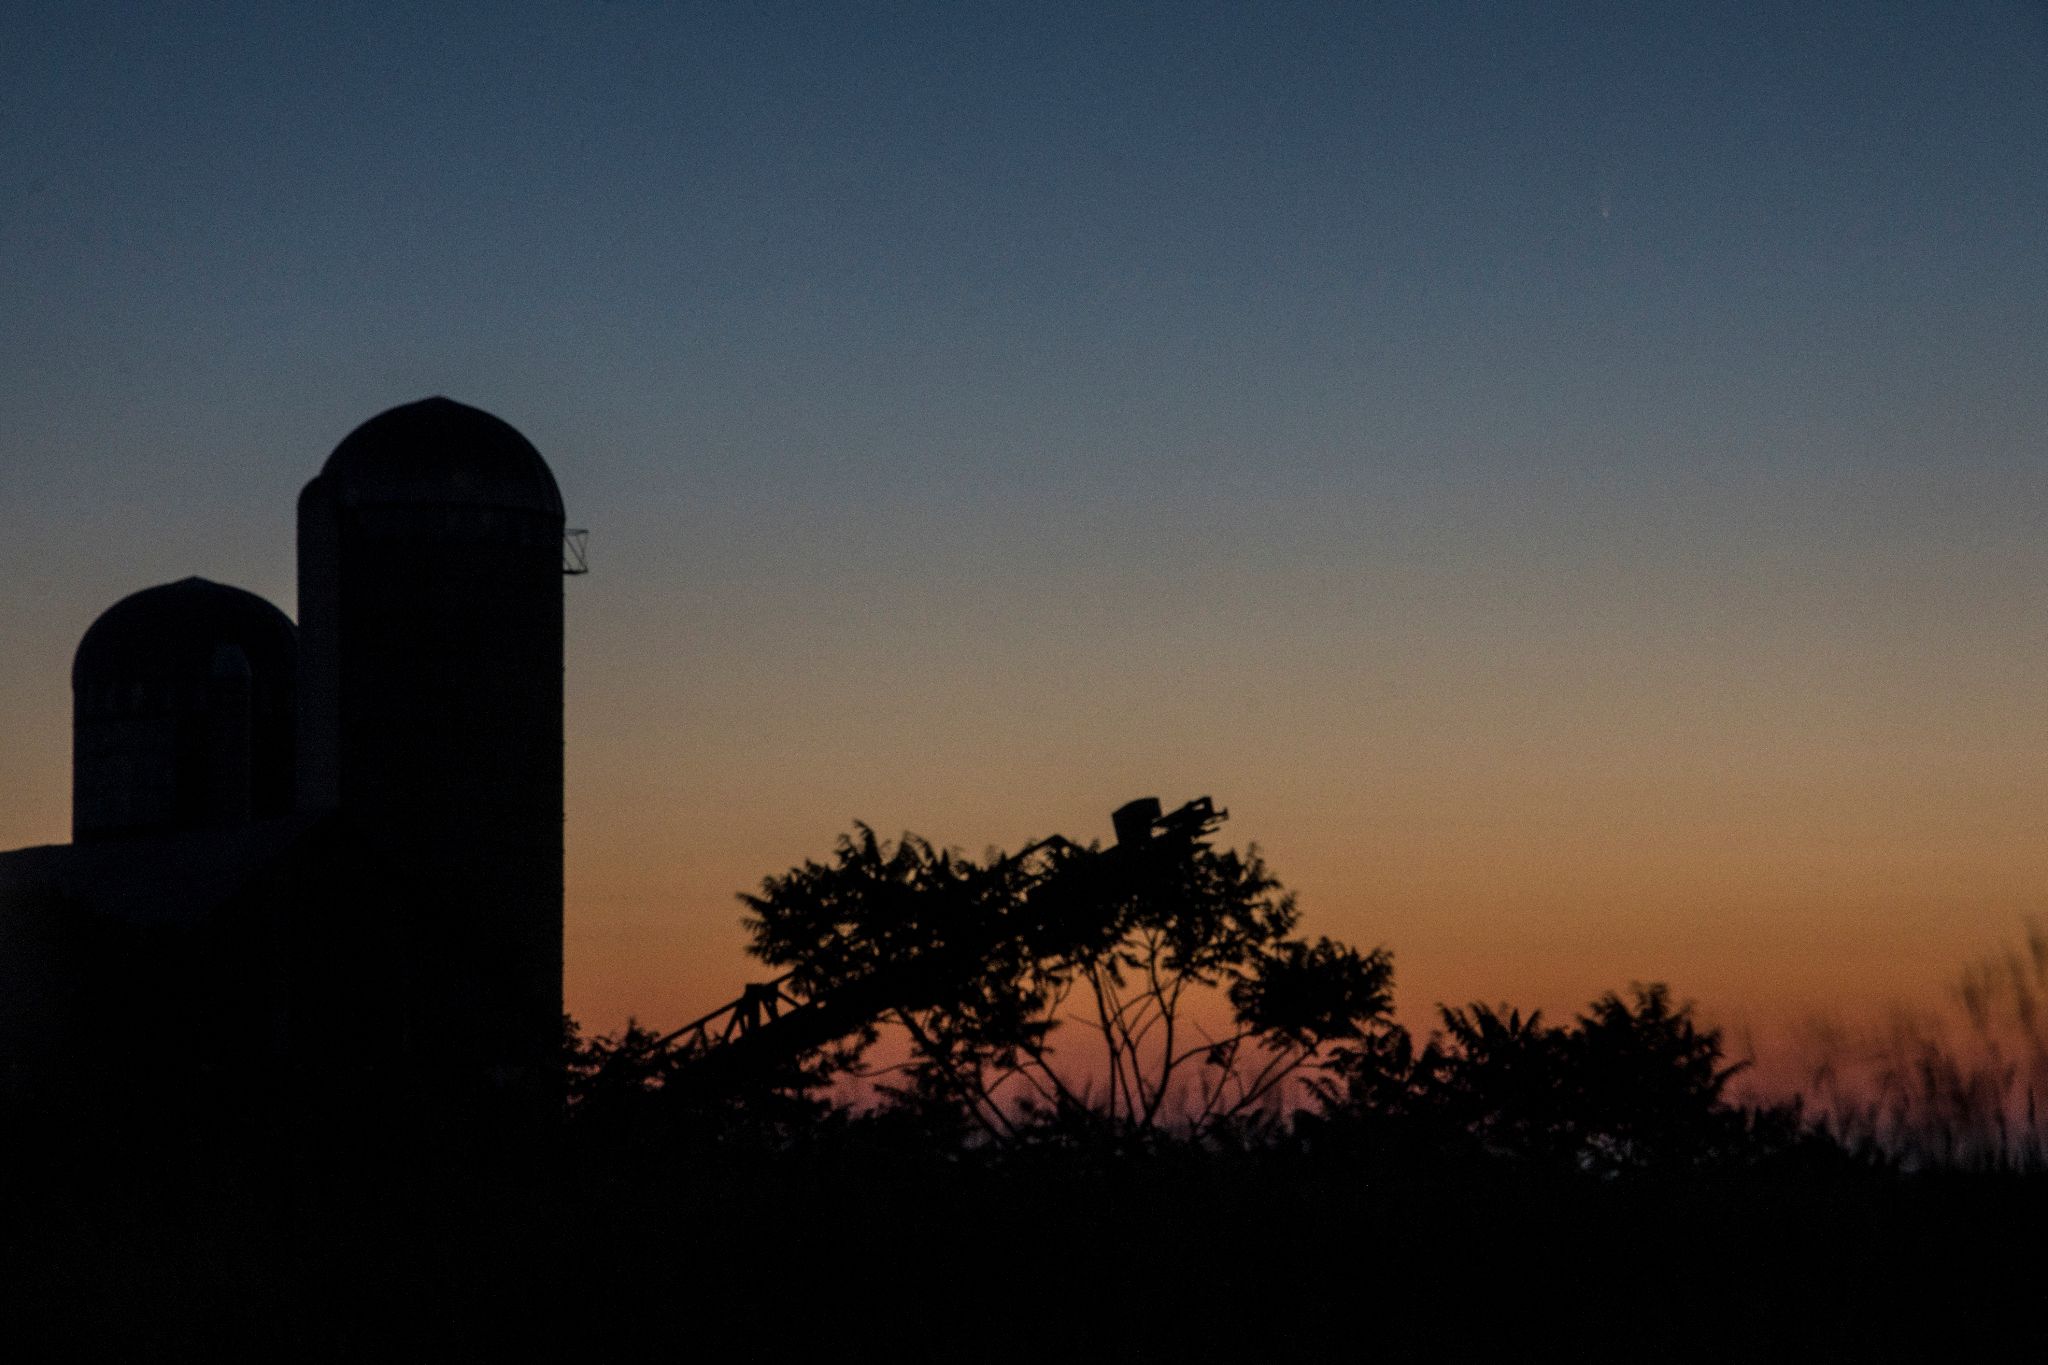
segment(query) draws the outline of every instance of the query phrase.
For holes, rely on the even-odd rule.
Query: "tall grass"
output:
[[[2048,1172],[2048,924],[2029,919],[2022,946],[2008,946],[1968,964],[1950,987],[1946,1010],[1896,1008],[1880,1026],[1860,1031],[1828,1018],[1809,1022],[1798,1042],[1803,1104],[1810,1120],[1853,1150],[1884,1157],[1906,1168],[2028,1173]]]

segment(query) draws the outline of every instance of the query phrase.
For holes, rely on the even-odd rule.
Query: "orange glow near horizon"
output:
[[[1361,547],[1355,563],[1303,552],[1258,572],[1185,574],[1072,557],[1036,579],[1001,575],[937,531],[923,568],[874,559],[921,530],[882,521],[841,550],[794,538],[784,559],[741,547],[736,531],[678,560],[662,519],[613,504],[598,574],[570,585],[566,1002],[589,1030],[678,1023],[723,1002],[760,971],[745,955],[736,894],[806,858],[823,858],[855,819],[978,853],[1047,834],[1107,840],[1109,811],[1134,796],[1213,797],[1233,813],[1222,838],[1259,847],[1302,904],[1306,932],[1394,950],[1403,1019],[1426,1028],[1436,1003],[1507,1002],[1560,1016],[1632,981],[1664,980],[1716,1022],[1772,1033],[1816,1014],[1876,1015],[1894,1002],[1938,1004],[1956,971],[2048,907],[2048,717],[2036,685],[2048,658],[2036,589],[1999,588],[2041,552],[1990,537],[1969,552],[1906,536],[1878,552],[1810,546],[1768,578],[1747,562],[1711,569],[1616,553],[1597,537],[1544,561],[1494,498],[1454,545]],[[68,838],[68,655],[88,610],[19,636],[9,695],[11,780],[0,794],[0,848]],[[290,603],[289,578],[229,574]]]
[[[1935,1002],[1962,963],[2012,937],[2048,887],[2048,851],[2033,835],[2027,812],[2048,808],[2048,769],[2023,748],[1963,756],[1887,753],[1822,736],[1730,753],[1694,738],[1689,762],[1674,761],[1675,746],[1621,735],[1613,752],[1561,752],[1574,737],[1553,733],[1485,753],[1479,734],[1456,741],[1430,765],[1426,743],[1377,740],[1377,764],[1361,763],[1347,783],[1340,736],[1324,736],[1323,751],[1242,756],[1239,782],[1203,778],[1200,760],[1167,761],[1168,781],[1144,781],[1141,759],[1097,750],[1095,761],[1126,776],[1093,782],[1089,800],[1059,794],[1056,773],[1025,763],[980,791],[952,776],[920,796],[915,772],[888,769],[864,804],[850,779],[789,788],[785,807],[743,782],[692,793],[680,777],[661,804],[572,816],[571,881],[570,1002],[589,1026],[679,1018],[718,1002],[757,970],[742,957],[736,893],[805,857],[824,857],[855,816],[892,835],[904,827],[974,852],[1052,831],[1107,839],[1107,811],[1128,796],[1213,794],[1234,812],[1223,838],[1260,845],[1281,879],[1300,895],[1307,932],[1394,948],[1402,1017],[1425,1027],[1437,1002],[1504,1001],[1563,1015],[1630,981],[1666,980],[1718,1022],[1776,1032],[1820,1013],[1873,1014],[1898,1001]],[[719,770],[701,754],[692,771]]]

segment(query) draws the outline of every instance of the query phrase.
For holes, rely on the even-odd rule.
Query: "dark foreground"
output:
[[[1041,1151],[984,1163],[857,1148],[763,1156],[591,1148],[558,1138],[520,1146],[387,1142],[380,1158],[359,1144],[159,1145],[103,1131],[88,1140],[22,1145],[6,1175],[5,1277],[12,1358],[526,1359],[1183,1360],[1433,1359],[1482,1349],[1648,1359],[1983,1358],[2038,1326],[2048,1182],[2038,1177],[1912,1176],[1853,1166],[1600,1181],[1481,1169],[1394,1178],[1300,1152],[1239,1155]]]

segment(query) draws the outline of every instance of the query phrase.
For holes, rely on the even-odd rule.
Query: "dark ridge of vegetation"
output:
[[[1213,850],[1197,819],[1135,861],[1061,842],[977,860],[863,831],[746,899],[755,954],[786,976],[756,993],[749,1051],[709,1028],[588,1038],[566,1027],[566,1102],[558,1113],[456,1111],[360,1078],[216,1076],[107,1086],[9,1125],[0,1267],[20,1358],[588,1358],[732,1351],[746,1359],[1238,1361],[1439,1357],[1490,1349],[1687,1359],[1972,1358],[1989,1353],[2038,1289],[2029,1246],[2048,1211],[2048,1186],[2023,1163],[1915,1162],[1792,1105],[1737,1105],[1723,1039],[1659,984],[1606,995],[1561,1024],[1502,1005],[1449,1008],[1420,1040],[1392,1021],[1392,957],[1301,935],[1296,908],[1256,855]],[[811,1008],[852,995],[869,1022],[818,1044],[845,1016]]]
[[[596,1358],[734,1350],[751,1359],[941,1360],[1414,1358],[1497,1348],[1703,1359],[1983,1358],[2010,1327],[2030,1322],[2038,1278],[2028,1247],[2048,1212],[2048,1185],[2012,1176],[1909,1175],[1865,1164],[1776,1162],[1614,1178],[1496,1157],[1392,1171],[1307,1142],[1238,1148],[1171,1141],[1112,1153],[1077,1142],[947,1151],[881,1114],[831,1117],[774,1146],[567,1126],[537,1141],[430,1141],[297,1132],[287,1146],[114,1154],[115,1142],[11,1164],[1,1262],[17,1358]]]

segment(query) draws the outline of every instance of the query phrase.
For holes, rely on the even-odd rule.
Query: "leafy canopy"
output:
[[[1391,1007],[1391,957],[1297,934],[1299,911],[1256,853],[1216,849],[1208,838],[1224,817],[1203,800],[1158,820],[1148,837],[1104,848],[1053,837],[1008,857],[994,851],[978,862],[908,834],[891,845],[864,825],[840,840],[830,862],[809,861],[743,897],[752,954],[786,971],[790,989],[808,1000],[858,999],[867,1005],[848,1030],[857,1043],[843,1055],[845,1071],[875,1080],[891,1102],[998,1140],[1016,1139],[1028,1126],[1092,1126],[1123,1134],[1176,1130],[1205,1136],[1264,1114],[1292,1075],[1322,1066],[1328,1046],[1379,1026]],[[868,1066],[874,1044],[892,1027],[907,1040],[903,1061]],[[1200,1001],[1228,1022],[1212,1033],[1193,1018]],[[1088,1047],[1054,1049],[1077,1037]]]

